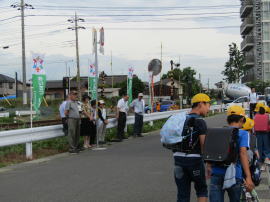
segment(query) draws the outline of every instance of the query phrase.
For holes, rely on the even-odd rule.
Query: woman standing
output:
[[[96,142],[96,117],[97,119],[96,114],[96,100],[92,100],[91,103],[91,110],[92,120],[90,122],[90,144],[91,146],[95,146]]]
[[[98,104],[98,113],[97,130],[97,134],[99,139],[99,143],[101,144],[105,144],[106,143],[105,140],[106,126],[108,123],[106,110],[105,106],[105,102],[102,100],[100,100]]]
[[[84,138],[84,146],[82,147],[86,148],[86,149],[91,147],[89,143],[91,132],[90,124],[93,119],[92,115],[91,114],[91,108],[89,103],[90,99],[90,97],[88,96],[83,96],[82,100],[83,104],[82,105],[81,122],[81,136],[85,137]]]

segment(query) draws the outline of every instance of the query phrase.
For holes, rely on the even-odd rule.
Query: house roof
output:
[[[3,83],[14,83],[15,81],[16,80],[8,76],[1,74],[0,75],[0,82]]]

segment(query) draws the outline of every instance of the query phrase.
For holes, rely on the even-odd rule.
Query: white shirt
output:
[[[134,108],[134,112],[140,114],[144,114],[145,103],[143,99],[142,98],[139,102],[139,99],[135,99],[131,104],[130,106],[133,108]]]
[[[59,111],[61,118],[65,118],[66,117],[65,114],[65,108],[67,101],[63,101],[60,106],[59,109]]]
[[[127,113],[129,109],[128,105],[128,101],[125,101],[123,97],[122,99],[119,100],[117,106],[117,107],[121,113],[122,112]]]
[[[257,93],[250,93],[249,95],[250,103],[257,103],[257,99],[258,99]]]

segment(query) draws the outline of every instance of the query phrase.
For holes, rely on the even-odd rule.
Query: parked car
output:
[[[171,100],[163,100],[162,102],[161,100],[160,106],[161,104],[160,111],[160,112],[167,111],[171,109],[172,107],[172,106],[176,105],[176,102]]]
[[[249,100],[248,96],[242,96],[244,97],[240,97],[235,100],[232,102],[225,105],[225,109],[226,111],[229,107],[233,105],[237,105],[242,106],[245,110],[249,110]],[[265,104],[265,105],[267,104],[265,100],[265,96],[263,95],[258,95],[258,99],[259,101],[257,102],[261,102]]]

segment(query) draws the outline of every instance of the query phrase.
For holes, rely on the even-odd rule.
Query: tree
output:
[[[183,69],[181,77],[181,82],[184,83],[185,88],[184,89],[184,95],[189,97],[190,98],[196,94],[200,92],[200,81],[199,81],[195,78],[196,72],[192,67],[187,67]]]
[[[249,88],[255,87],[257,92],[262,93],[260,94],[264,94],[264,89],[269,86],[270,86],[270,82],[266,82],[258,80],[257,80],[255,81],[254,81],[247,83],[247,86],[251,87]]]
[[[180,77],[181,79],[182,71],[178,68],[174,68],[173,71],[168,71],[168,73],[167,74],[163,74],[162,77],[162,79],[170,78],[170,76],[171,72],[172,72],[174,80],[180,81],[179,80]]]
[[[229,59],[225,64],[225,70],[221,73],[226,77],[223,79],[230,83],[240,82],[240,80],[244,75],[247,70],[247,68],[245,64],[244,63],[244,56],[242,52],[240,51],[235,43],[233,43],[229,45],[229,54],[230,58]]]
[[[132,82],[132,91],[133,99],[137,98],[138,94],[144,92],[145,86],[143,82],[137,77],[133,77]],[[117,87],[121,88],[119,93],[120,95],[121,96],[127,93],[127,80],[126,80],[121,83],[116,85],[116,87]]]

